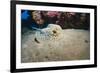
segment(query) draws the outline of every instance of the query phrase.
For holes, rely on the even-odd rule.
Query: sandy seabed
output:
[[[34,39],[36,38],[34,37],[35,31],[29,31],[26,33],[22,35],[22,39],[21,54],[21,61],[22,63],[35,62],[39,62],[54,61],[62,61],[77,60],[85,60],[90,58],[90,32],[87,30],[71,29],[65,29],[67,30],[63,30],[64,37],[60,40],[56,41],[45,41],[41,43],[37,43]]]

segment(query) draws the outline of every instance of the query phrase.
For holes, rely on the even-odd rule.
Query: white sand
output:
[[[63,30],[64,37],[60,40],[52,41],[45,41],[41,43],[39,43],[35,42],[34,37],[34,32],[28,32],[22,36],[22,42],[21,57],[21,62],[37,62],[52,61],[60,61],[75,60],[80,60],[89,59],[90,55],[90,40],[89,36],[90,38],[89,34],[90,35],[89,31],[85,30],[68,29],[67,29],[65,30]]]

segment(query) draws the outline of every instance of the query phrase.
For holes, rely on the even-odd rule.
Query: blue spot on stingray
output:
[[[22,11],[21,18],[23,20],[27,20],[29,16],[28,13],[28,11],[26,9],[23,13]]]

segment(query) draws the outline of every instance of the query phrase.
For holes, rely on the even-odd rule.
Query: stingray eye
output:
[[[57,34],[56,30],[53,30],[54,35],[56,32]]]

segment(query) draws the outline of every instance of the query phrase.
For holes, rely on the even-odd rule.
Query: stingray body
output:
[[[54,24],[50,24],[46,27],[48,28],[41,29],[37,29],[36,33],[35,34],[35,40],[39,41],[38,42],[50,41],[53,40],[51,41],[55,40],[53,41],[61,39],[62,35],[62,28],[58,25]]]

